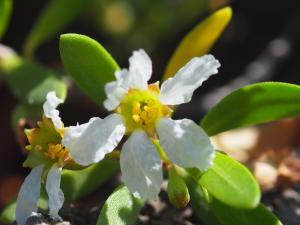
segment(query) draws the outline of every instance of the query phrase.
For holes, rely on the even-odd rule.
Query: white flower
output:
[[[47,162],[54,162],[50,168],[46,168],[45,162],[42,160],[40,165],[34,167],[22,185],[17,199],[16,218],[19,224],[24,225],[29,216],[37,211],[37,201],[40,195],[40,191],[43,174],[45,170],[49,170],[46,181],[46,189],[49,199],[48,203],[49,207],[49,214],[55,218],[60,218],[58,212],[62,206],[64,201],[64,194],[60,188],[61,172],[63,167],[73,160],[70,156],[69,151],[61,142],[52,144],[51,140],[47,149],[41,149],[41,146],[31,146],[34,148],[30,151],[36,151],[46,158]],[[111,116],[111,120],[107,120],[103,121],[99,118],[92,118],[88,123],[83,125],[73,133],[74,137],[77,135],[81,138],[82,142],[76,139],[73,141],[78,141],[78,147],[81,146],[81,150],[71,153],[75,156],[74,161],[80,165],[87,165],[86,162],[91,160],[91,154],[96,153],[92,156],[94,160],[100,160],[104,157],[105,153],[114,149],[122,137],[125,131],[122,132],[123,128],[119,129],[117,125],[118,120],[114,124],[114,119],[119,119]],[[72,127],[68,128],[64,127],[60,117],[59,116],[59,111],[55,108],[64,101],[57,97],[54,91],[52,91],[47,94],[46,100],[43,106],[44,111],[44,115],[50,122],[56,131],[56,137],[62,137],[65,129],[72,131]],[[84,146],[86,139],[91,140],[81,133],[85,131],[90,137],[93,137],[94,141],[89,143],[90,148]],[[101,146],[102,142],[96,141],[100,138],[111,140]],[[94,148],[101,149],[100,152],[91,151],[92,146]],[[94,127],[100,128],[106,130],[105,135],[102,130],[94,129]],[[45,126],[50,126],[47,121],[42,128],[46,130]],[[111,125],[116,127],[112,128],[107,125],[108,121]],[[35,134],[33,138],[37,138]],[[45,123],[43,120],[41,123]]]
[[[218,72],[219,63],[211,54],[198,58],[194,58],[178,71],[173,78],[166,80],[159,91],[158,83],[147,85],[151,76],[152,68],[150,57],[142,50],[134,52],[129,61],[129,70],[125,69],[115,72],[116,80],[105,85],[107,98],[103,104],[107,109],[116,112],[103,119],[92,119],[86,124],[67,128],[62,143],[68,148],[73,159],[85,165],[100,161],[103,157],[117,146],[125,132],[131,135],[122,148],[120,159],[120,164],[124,182],[134,195],[145,200],[157,198],[163,178],[162,173],[162,162],[159,154],[152,140],[158,138],[161,145],[169,160],[181,167],[195,167],[203,171],[208,169],[212,164],[215,152],[209,138],[202,128],[189,119],[175,120],[169,118],[172,111],[170,106],[186,103],[190,101],[193,93],[200,85],[212,75]]]

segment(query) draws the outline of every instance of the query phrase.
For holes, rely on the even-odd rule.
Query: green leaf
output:
[[[47,93],[52,90],[55,91],[59,98],[65,99],[67,92],[67,87],[65,83],[57,77],[57,74],[37,64],[28,61],[20,57],[15,54],[10,55],[1,59],[1,67],[3,71],[4,77],[10,89],[13,93],[23,104],[32,105],[41,105],[45,101]]]
[[[8,224],[12,224],[14,222],[15,218],[16,201],[17,200],[14,200],[8,204],[3,210],[0,215],[0,221],[3,223]]]
[[[260,192],[259,187],[255,179],[249,170],[241,164],[235,160],[230,157],[218,152],[216,155],[213,166],[206,172],[201,176],[199,181],[202,186],[207,189],[209,193],[219,200],[231,206],[239,208],[255,208],[259,202],[260,198]]]
[[[230,21],[232,16],[232,11],[230,7],[226,7],[217,11],[211,15],[202,22],[196,26],[193,30],[186,35],[179,45],[169,61],[164,76],[164,80],[172,76],[183,66],[190,60],[194,57],[201,56],[207,53],[222,33]]]
[[[2,38],[6,30],[9,20],[10,19],[12,10],[13,2],[12,0],[0,0],[0,39]]]
[[[29,34],[26,39],[24,46],[24,53],[26,57],[31,58],[33,53],[36,49],[38,47],[46,41],[56,35],[76,18],[80,15],[80,13],[94,0],[53,0],[49,2],[41,13]]]
[[[77,199],[90,193],[107,181],[116,174],[119,170],[119,161],[114,159],[105,159],[100,162],[92,165],[82,170],[63,170],[62,174],[61,187],[65,195],[66,201],[71,201]]]
[[[77,34],[65,34],[60,36],[60,50],[61,58],[66,69],[70,74],[80,88],[90,97],[98,104],[102,105],[102,101],[105,99],[104,86],[106,83],[115,79],[114,74],[116,70],[119,70],[119,67],[115,61],[107,51],[96,41],[86,36]]]
[[[211,205],[215,214],[219,219],[222,225],[282,225],[282,223],[277,219],[275,215],[271,213],[268,209],[261,204],[260,204],[254,209],[247,210],[243,209],[239,209],[231,207],[220,202],[221,201],[214,200]]]
[[[231,129],[264,123],[289,117],[300,116],[300,86],[286,83],[272,82],[264,82],[246,86],[232,93],[225,97],[208,112],[201,122],[201,127],[210,135],[214,135]]]
[[[98,218],[97,225],[133,225],[136,223],[136,219],[144,203],[140,200],[135,198],[125,186],[121,186],[115,190],[106,201],[102,209]]]

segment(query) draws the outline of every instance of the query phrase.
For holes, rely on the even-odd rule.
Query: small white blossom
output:
[[[44,152],[47,155],[53,160],[53,165],[49,169],[46,180],[46,189],[49,199],[48,203],[49,209],[49,214],[54,218],[60,218],[58,213],[64,202],[64,194],[60,188],[61,174],[62,169],[69,160],[70,160],[68,150],[63,144],[63,138],[62,143],[58,143],[61,148],[56,152]],[[45,165],[41,164],[41,165],[34,167],[26,178],[22,185],[17,199],[16,218],[18,224],[25,225],[27,218],[34,213],[37,212],[37,202],[39,198],[43,173],[45,169]],[[75,126],[78,128],[74,134],[77,138],[74,139],[80,144],[81,149],[72,153],[74,156],[73,160],[80,165],[87,165],[86,161],[91,160],[91,155],[87,154],[81,154],[87,151],[92,151],[84,147],[85,143],[85,136],[88,134],[94,137],[94,142],[86,146],[93,146],[93,143],[96,144],[94,147],[99,147],[99,142],[95,141],[103,134],[102,132],[95,133],[89,132],[90,130],[95,131],[92,126],[97,126],[102,119],[98,118],[92,118],[87,124]],[[58,134],[62,136],[65,129],[72,130],[72,127],[64,127],[63,123],[59,115],[59,111],[56,109],[59,104],[63,103],[63,100],[58,98],[53,90],[46,95],[46,100],[43,106],[45,117],[51,120]],[[100,160],[104,157],[106,149],[114,149],[117,144],[110,141],[106,146],[102,146],[103,152],[98,152],[98,154],[93,155],[94,159]],[[112,136],[116,136],[118,133],[110,133],[106,130],[107,137],[102,136],[104,138],[112,140]],[[108,121],[115,126],[118,125],[110,121]],[[117,142],[123,137],[123,132],[120,137]],[[54,157],[58,157],[57,162],[55,162],[56,158]],[[69,136],[65,136],[66,141]],[[101,124],[102,128],[104,125],[102,122]],[[82,141],[76,140],[81,138]],[[72,145],[72,149],[76,149]],[[62,154],[63,151],[66,154]],[[58,156],[54,155],[58,153]]]
[[[86,124],[66,129],[65,136],[61,142],[69,149],[71,157],[86,165],[102,160],[104,155],[110,152],[117,146],[125,132],[132,134],[122,147],[120,162],[124,182],[134,195],[145,200],[156,199],[162,182],[162,162],[156,148],[150,138],[158,137],[161,145],[169,160],[184,168],[195,167],[203,171],[208,169],[212,164],[215,155],[215,151],[208,136],[201,127],[189,119],[175,120],[170,119],[170,105],[176,105],[189,102],[194,91],[206,80],[212,75],[217,73],[220,63],[211,55],[194,58],[175,74],[174,78],[170,78],[163,83],[159,92],[158,85],[148,85],[152,70],[151,58],[142,50],[134,52],[129,61],[129,70],[115,71],[116,80],[105,85],[105,90],[107,97],[103,105],[110,111],[115,110],[116,113],[96,122],[93,120]]]

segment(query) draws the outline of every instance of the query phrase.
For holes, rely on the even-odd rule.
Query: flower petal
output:
[[[49,198],[48,202],[49,210],[49,214],[55,218],[61,219],[58,213],[62,206],[64,201],[64,195],[61,189],[60,190],[61,176],[61,168],[57,166],[56,162],[48,172],[46,184],[46,190]]]
[[[61,129],[63,126],[63,124],[60,117],[59,116],[59,111],[56,109],[59,104],[63,103],[63,100],[59,99],[54,91],[51,91],[47,94],[45,103],[43,105],[44,114],[46,117],[51,119],[56,129]]]
[[[129,58],[129,62],[130,66],[129,65],[130,83],[130,87],[133,88],[143,89],[146,90],[148,86],[148,81],[151,77],[152,71],[152,63],[150,58],[147,54],[143,49],[141,49],[137,51],[134,51],[132,56]]]
[[[110,111],[116,109],[123,97],[127,92],[131,88],[143,89],[146,90],[148,85],[147,83],[151,76],[152,72],[152,67],[151,60],[144,50],[140,49],[139,51],[134,51],[132,56],[129,59],[129,71],[125,69],[115,72],[116,81],[109,82],[105,86],[105,90],[107,98],[104,102],[104,107]]]
[[[125,132],[125,127],[123,124],[122,118],[117,114],[113,114],[103,119],[99,118],[91,118],[89,122],[81,125],[73,126],[66,128],[66,130],[62,142],[63,145],[68,148],[72,158],[79,164],[84,165],[88,165],[99,161],[103,159],[106,154],[114,150],[122,138]]]
[[[43,171],[44,165],[40,165],[33,168],[30,173],[25,179],[24,183],[22,185],[18,195],[16,209],[16,219],[18,223],[19,224],[23,225],[25,224],[27,219],[33,212],[37,212],[37,203],[40,195],[41,183],[41,178]]]
[[[160,157],[155,147],[148,137],[144,131],[139,130],[132,133],[132,134],[123,146],[121,153],[120,164],[121,169],[122,173],[122,178],[125,184],[135,197],[141,198],[145,200],[157,199],[158,194],[160,191],[160,187],[163,179],[162,176],[162,165]]]
[[[107,110],[111,111],[117,108],[124,95],[127,93],[128,89],[129,89],[128,84],[124,83],[125,81],[122,77],[126,78],[124,77],[128,76],[128,72],[127,70],[123,70],[121,71],[116,71],[115,74],[117,81],[113,81],[106,84],[105,87],[105,91],[107,98],[104,102],[104,106]]]
[[[215,59],[212,55],[206,55],[200,58],[198,57],[194,58],[188,62],[185,66],[178,71],[174,77],[167,80],[162,84],[161,89],[159,96],[161,102],[167,105],[178,105],[184,103],[186,103],[190,101],[194,91],[201,86],[203,82],[207,80],[210,76],[216,74],[220,65],[219,61]]]
[[[205,171],[212,165],[215,154],[215,150],[211,143],[209,138],[205,131],[191,120],[186,119],[178,120],[173,120],[169,118],[162,118],[158,123],[156,129],[159,135],[160,143],[166,154],[169,159],[174,163],[182,167],[188,168],[193,167],[199,168],[200,170]]]

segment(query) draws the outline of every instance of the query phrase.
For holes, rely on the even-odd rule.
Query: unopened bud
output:
[[[190,197],[187,186],[184,180],[176,173],[176,170],[173,166],[169,168],[168,173],[169,177],[168,178],[168,186],[167,190],[169,199],[172,205],[176,208],[182,208],[186,206],[189,202],[190,201]]]

